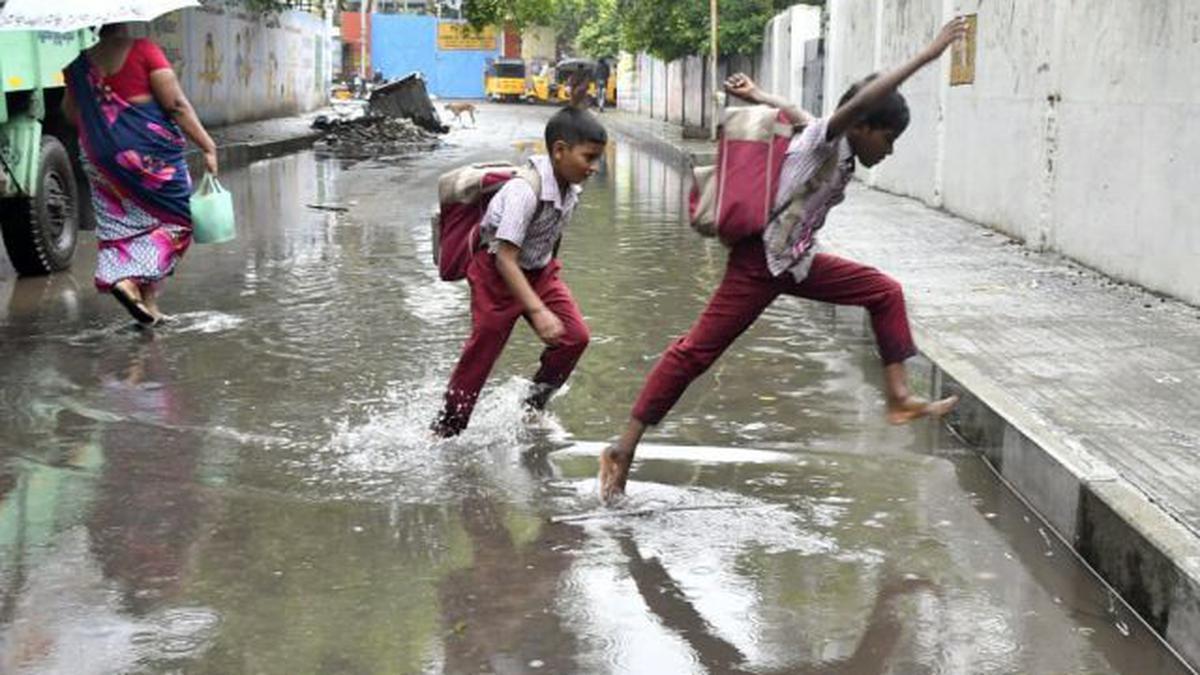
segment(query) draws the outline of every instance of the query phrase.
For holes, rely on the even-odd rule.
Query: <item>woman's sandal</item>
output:
[[[134,298],[126,291],[118,285],[113,285],[111,289],[112,294],[133,317],[140,324],[150,326],[154,325],[159,321],[142,302]]]

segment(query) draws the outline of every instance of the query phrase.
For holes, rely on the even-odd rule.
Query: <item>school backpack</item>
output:
[[[725,108],[719,130],[716,164],[693,168],[693,184],[689,198],[689,212],[691,227],[704,236],[716,236],[728,247],[747,237],[763,234],[769,222],[787,211],[790,217],[802,208],[804,198],[817,181],[827,180],[837,162],[826,162],[811,180],[778,209],[772,210],[779,188],[778,184],[785,155],[796,129],[789,118],[778,109],[763,105]]]
[[[470,259],[478,249],[480,240],[480,226],[491,200],[504,184],[517,176],[530,183],[536,196],[541,194],[541,176],[532,164],[518,165],[507,162],[490,162],[466,165],[440,175],[438,182],[438,209],[431,218],[433,258],[442,280],[453,281],[465,279]]]

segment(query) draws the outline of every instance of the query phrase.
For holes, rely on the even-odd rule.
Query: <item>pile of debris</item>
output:
[[[378,115],[367,115],[353,119],[332,119],[322,116],[313,121],[313,127],[325,132],[323,137],[315,143],[317,151],[348,157],[366,157],[406,153],[432,149],[438,146],[441,142],[437,135],[422,129],[410,119]]]
[[[368,103],[370,113],[410,119],[423,129],[436,133],[447,133],[450,128],[441,122],[429,96],[423,76],[419,73],[413,73],[403,78],[385,84],[371,91]]]
[[[428,95],[423,76],[414,73],[396,81],[385,84],[372,91],[364,114],[360,106],[354,111],[358,117],[349,117],[340,110],[337,119],[321,115],[313,123],[313,128],[324,131],[324,137],[315,144],[316,150],[353,158],[412,153],[435,148],[441,143],[436,134],[449,132],[449,128],[442,124]]]

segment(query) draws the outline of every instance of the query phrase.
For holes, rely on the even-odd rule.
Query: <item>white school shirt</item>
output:
[[[491,253],[496,253],[500,241],[506,241],[520,248],[517,265],[526,270],[537,270],[549,265],[555,246],[578,202],[582,186],[573,184],[564,193],[560,190],[549,156],[536,154],[529,159],[541,176],[541,194],[536,196],[529,182],[518,178],[511,179],[498,191],[489,204],[481,225],[481,240]],[[538,203],[542,201],[542,208],[538,213]]]
[[[847,140],[842,135],[830,141],[826,139],[828,118],[820,118],[809,125],[790,141],[782,167],[774,209],[780,209],[795,191],[803,188],[830,158],[836,154],[838,161],[836,169],[826,182],[807,195],[798,222],[786,222],[786,214],[768,225],[764,233],[764,241],[768,268],[776,277],[786,271],[790,272],[799,283],[806,277],[817,248],[817,232],[822,227],[830,209],[844,200],[846,187],[854,172],[855,158]]]

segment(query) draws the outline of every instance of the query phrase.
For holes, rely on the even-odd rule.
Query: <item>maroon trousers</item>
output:
[[[762,238],[756,237],[739,243],[731,250],[724,278],[697,321],[686,334],[671,344],[647,378],[632,412],[634,418],[648,425],[658,424],[693,380],[707,370],[734,340],[747,329],[777,296],[785,294],[836,304],[863,306],[868,310],[879,350],[885,365],[902,362],[916,353],[907,318],[903,294],[899,283],[876,269],[828,254],[816,254],[807,278],[798,283],[788,272],[776,277],[767,268]]]
[[[495,256],[485,251],[476,252],[469,265],[467,276],[471,291],[472,329],[446,391],[442,410],[434,428],[443,435],[454,435],[466,428],[480,393],[492,368],[502,352],[517,319],[524,315],[524,309],[508,288],[495,266]],[[591,336],[568,286],[558,277],[562,265],[556,258],[544,269],[525,273],[531,286],[550,311],[556,315],[564,326],[564,333],[557,346],[545,348],[541,356],[541,365],[534,377],[535,391],[529,400],[535,405],[544,404],[549,395],[566,381],[586,347]]]

